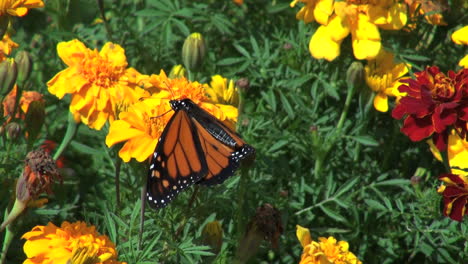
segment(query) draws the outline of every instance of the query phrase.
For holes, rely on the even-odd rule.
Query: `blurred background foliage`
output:
[[[45,207],[28,211],[18,226],[20,235],[38,224],[45,225],[49,221],[59,224],[63,221],[85,220],[116,242],[120,260],[134,263],[231,263],[248,224],[259,206],[268,203],[279,209],[284,232],[279,239],[279,247],[274,249],[268,241],[262,242],[258,252],[248,263],[298,263],[303,249],[295,236],[296,224],[309,228],[313,238],[333,236],[349,242],[351,250],[365,263],[461,263],[468,258],[467,221],[459,223],[441,216],[441,197],[436,192],[443,166],[432,155],[426,142],[413,143],[399,131],[400,122],[392,119],[390,113],[381,113],[368,106],[373,94],[365,84],[357,87],[341,132],[337,137],[336,128],[347,95],[346,72],[353,59],[350,38],[342,43],[342,55],[333,62],[312,59],[308,50],[309,39],[318,26],[294,19],[298,8],[289,8],[289,1],[255,0],[239,6],[230,1],[143,0],[125,1],[104,1],[101,11],[96,1],[45,0],[45,8],[30,10],[27,16],[14,21],[15,34],[11,38],[20,45],[18,49],[30,52],[34,62],[34,69],[25,89],[39,91],[46,96],[46,121],[36,146],[46,139],[60,143],[66,130],[69,99],[59,100],[47,91],[46,82],[65,67],[56,53],[56,43],[78,38],[91,48],[100,49],[108,40],[120,44],[124,49],[130,66],[145,74],[158,73],[162,69],[168,73],[173,66],[182,63],[181,50],[184,39],[192,32],[201,32],[207,44],[207,55],[202,71],[196,76],[199,82],[208,83],[212,75],[219,74],[232,79],[247,78],[249,82],[243,114],[238,124],[238,131],[257,151],[255,163],[250,168],[241,170],[223,184],[212,188],[200,187],[193,205],[188,205],[194,191],[193,187],[178,196],[168,207],[158,211],[147,210],[141,247],[139,247],[140,193],[147,172],[139,170],[135,161],[122,165],[120,179],[121,207],[117,208],[114,182],[118,148],[107,149],[104,140],[108,127],[98,132],[82,125],[64,155],[66,167],[63,171],[64,183],[54,188],[54,194]],[[415,31],[382,32],[383,45],[394,53],[398,59],[412,65],[412,71],[418,71],[429,65],[438,65],[442,71],[458,69],[457,63],[467,50],[450,42],[450,34],[461,25],[468,25],[467,12],[452,10],[456,15],[446,16],[448,26],[434,26],[421,22]],[[1,168],[0,208],[6,208],[14,189],[11,180],[19,176],[26,149],[25,142],[18,141]],[[207,222],[220,220],[223,231],[222,247],[216,257],[202,242],[202,230]],[[24,241],[18,238],[14,240],[8,255],[9,263],[21,263],[25,258],[22,248]]]

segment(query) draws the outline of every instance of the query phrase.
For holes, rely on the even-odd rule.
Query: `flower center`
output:
[[[85,77],[89,82],[101,87],[108,88],[112,87],[117,81],[118,83],[119,78],[123,73],[123,68],[114,66],[112,62],[106,59],[101,57],[97,54],[97,56],[84,60],[83,67],[83,73]]]
[[[453,80],[449,78],[444,74],[443,73],[439,73],[434,76],[434,85],[431,92],[435,97],[452,98],[455,93],[455,89]]]

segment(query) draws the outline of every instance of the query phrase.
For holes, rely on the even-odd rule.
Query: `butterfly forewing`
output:
[[[199,157],[204,155],[202,151],[196,147],[200,144],[195,132],[193,134],[193,126],[186,112],[182,111],[176,111],[166,126],[156,147],[150,166],[147,185],[147,200],[153,208],[161,208],[166,206],[179,192],[198,181],[206,175],[207,168],[205,163]]]

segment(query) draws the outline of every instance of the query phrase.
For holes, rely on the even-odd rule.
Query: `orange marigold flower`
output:
[[[142,75],[132,68],[127,68],[127,63],[123,47],[109,42],[104,45],[100,52],[86,48],[83,43],[76,39],[68,42],[62,42],[57,45],[57,50],[60,57],[69,67],[56,75],[47,83],[49,91],[60,99],[66,94],[72,94],[72,100],[70,106],[70,111],[75,117],[80,117],[81,121],[93,129],[100,130],[107,120],[113,121],[122,107],[137,101],[142,95],[142,89],[138,88],[138,83],[141,79]]]
[[[36,101],[45,102],[41,93],[34,91],[23,91],[19,102],[19,106],[20,110],[16,113],[15,118],[19,118],[24,119],[27,112],[29,108],[30,102]],[[3,109],[4,116],[9,116],[9,120],[11,120],[14,110],[16,100],[17,90],[17,85],[15,85],[8,95],[4,98],[3,105]]]
[[[439,193],[443,195],[444,207],[443,214],[448,217],[452,219],[457,221],[461,221],[463,217],[466,213],[468,206],[468,178],[466,175],[448,174],[442,174],[438,179],[446,183],[446,185],[441,185],[438,190]]]
[[[467,135],[468,107],[468,69],[461,70],[457,73],[449,71],[447,75],[439,71],[438,67],[432,66],[421,72],[415,73],[416,80],[410,79],[400,80],[404,84],[399,87],[399,91],[407,94],[399,100],[399,104],[393,109],[392,116],[396,119],[406,118],[401,131],[405,134],[413,141],[419,141],[431,136],[437,148],[441,151],[445,151],[447,146],[448,136],[452,127],[456,129],[461,138],[465,139]]]
[[[243,0],[233,0],[234,3],[238,5],[242,5],[243,4]]]
[[[21,17],[26,15],[28,11],[28,9],[35,8],[39,8],[44,7],[44,4],[42,0],[2,0],[0,3],[0,16],[7,14],[14,16],[18,16]]]
[[[85,223],[80,221],[73,223],[65,221],[59,228],[50,222],[45,226],[36,226],[30,231],[24,234],[22,238],[27,240],[23,248],[27,258],[22,264],[40,264],[67,263],[100,263],[105,264],[124,263],[117,261],[117,252],[114,245],[107,236],[99,234],[94,226],[89,226]]]
[[[171,116],[165,114],[172,111],[169,101],[173,99],[179,100],[188,98],[208,112],[231,127],[237,122],[237,108],[227,105],[215,105],[209,102],[202,84],[195,82],[189,82],[186,78],[169,79],[163,71],[158,75],[153,74],[148,78],[143,78],[141,81],[151,96],[130,106],[119,114],[119,120],[114,121],[110,126],[109,133],[106,138],[106,143],[109,148],[118,143],[126,141],[118,155],[127,163],[132,157],[141,162],[148,158],[153,152],[157,142],[164,128]],[[233,107],[236,111],[232,111]]]
[[[362,263],[353,253],[349,251],[349,244],[345,241],[338,241],[333,237],[323,238],[325,237],[320,237],[318,242],[312,240],[311,238],[310,231],[306,228],[296,225],[297,229],[296,234],[298,239],[303,247],[303,252],[301,258],[300,264],[330,264],[334,263],[338,264],[360,264]]]

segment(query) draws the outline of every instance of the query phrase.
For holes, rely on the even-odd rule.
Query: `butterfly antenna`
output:
[[[172,109],[169,110],[159,115],[152,117],[150,117],[151,121],[153,119],[160,118],[168,113],[172,111]]]

